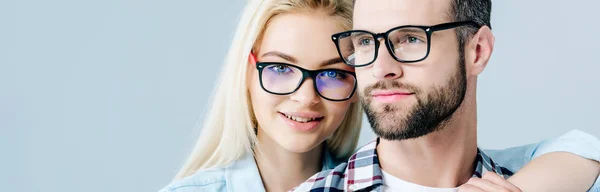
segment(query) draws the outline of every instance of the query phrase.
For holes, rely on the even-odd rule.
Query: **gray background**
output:
[[[47,1],[35,0],[0,0],[0,191],[156,191],[170,181],[188,153],[198,135],[197,123],[201,122],[216,75],[231,41],[240,11],[245,4],[245,0],[223,1],[195,1],[121,0],[87,1],[65,0]],[[493,25],[496,38],[496,48],[492,59],[485,72],[480,76],[479,93],[479,135],[480,145],[487,148],[501,148],[534,142],[559,135],[571,129],[579,129],[600,137],[597,123],[600,92],[597,87],[600,80],[597,47],[600,43],[600,31],[594,18],[600,18],[597,8],[600,2],[587,0],[555,1],[533,0],[526,1],[508,0],[495,0],[493,11]],[[361,144],[374,137],[365,120]]]

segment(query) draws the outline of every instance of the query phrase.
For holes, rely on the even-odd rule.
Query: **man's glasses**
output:
[[[257,62],[256,64],[259,74],[259,78],[261,86],[266,92],[278,95],[285,95],[290,94],[298,90],[305,80],[308,77],[312,78],[314,87],[319,96],[330,101],[343,101],[351,98],[355,91],[357,83],[355,73],[348,71],[335,69],[308,70],[294,65],[285,63],[273,62]]]
[[[374,33],[362,30],[352,30],[339,33],[332,35],[332,39],[337,47],[338,52],[346,64],[355,67],[360,67],[369,65],[377,59],[380,42],[379,38],[383,38],[388,51],[393,58],[399,62],[407,63],[423,61],[429,55],[431,43],[431,36],[433,32],[454,28],[467,25],[477,28],[482,27],[474,21],[457,22],[445,23],[433,26],[423,26],[409,25],[396,27],[391,29],[384,33]]]

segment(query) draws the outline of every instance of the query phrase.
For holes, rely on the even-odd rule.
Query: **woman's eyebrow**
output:
[[[343,63],[343,61],[339,56],[334,58],[321,62],[320,66],[324,67],[325,66],[331,65],[339,63]]]
[[[297,59],[290,55],[276,51],[271,51],[266,53],[265,53],[260,57],[271,56],[279,57],[281,58],[292,63],[297,63]]]

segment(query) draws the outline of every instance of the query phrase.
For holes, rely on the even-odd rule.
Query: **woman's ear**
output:
[[[254,70],[256,70],[256,62],[257,64],[256,58],[252,52],[250,52],[248,56],[248,62],[246,78],[247,78],[246,82],[246,86],[249,88],[251,87],[251,83],[249,82],[253,82],[251,80],[253,77]]]
[[[248,60],[250,64],[255,65],[256,65],[257,60],[255,56],[251,51],[248,57]]]

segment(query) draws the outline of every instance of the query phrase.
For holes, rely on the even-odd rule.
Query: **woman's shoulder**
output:
[[[252,155],[249,155],[241,159],[239,159],[224,167],[220,168],[212,168],[199,170],[193,174],[182,179],[174,181],[159,191],[162,192],[185,192],[208,191],[264,191],[264,189],[261,178]]]
[[[178,180],[174,181],[159,191],[160,192],[185,192],[208,191],[226,191],[226,175],[225,177],[226,168],[213,168],[209,169],[205,169],[199,170],[193,174]]]

